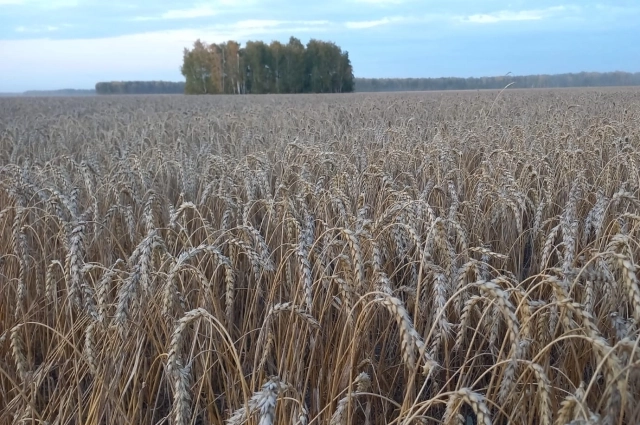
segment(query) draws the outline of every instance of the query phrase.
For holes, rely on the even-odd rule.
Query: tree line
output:
[[[640,73],[614,72],[599,73],[595,72],[567,73],[568,74],[458,78],[451,77],[433,78],[352,78],[349,84],[341,91],[372,92],[400,91],[466,90],[487,89],[500,89],[513,82],[513,88],[552,88],[575,87],[626,86],[640,86]],[[283,78],[276,80],[262,79],[244,81],[233,74],[226,74],[217,82],[226,90],[222,91],[210,90],[211,77],[206,77],[203,85],[196,84],[193,89],[195,93],[203,93],[206,88],[208,93],[293,93],[316,92],[311,90],[305,90],[304,79],[292,74],[280,74]],[[183,94],[187,92],[187,82],[150,81],[116,81],[96,83],[95,94]],[[27,91],[22,95],[51,95],[94,94],[93,90],[78,91],[63,90],[59,91]],[[267,90],[266,84],[270,84],[273,91]],[[331,92],[329,90],[318,90],[317,92]],[[318,78],[316,82],[323,80]]]
[[[593,72],[568,73],[551,75],[499,76],[495,77],[465,78],[446,77],[436,78],[355,78],[355,92],[411,91],[500,89],[513,82],[513,88],[551,88],[574,87],[625,86],[631,86],[640,85],[640,73],[632,73],[616,71],[603,73]]]
[[[112,81],[110,82],[98,82],[95,86],[95,90],[96,94],[181,94],[185,93],[185,82],[153,81]]]
[[[29,90],[20,94],[23,96],[30,96],[34,97],[47,96],[51,97],[56,96],[64,97],[69,96],[90,96],[95,95],[95,91],[92,89],[58,89],[56,90]]]
[[[184,49],[181,71],[185,78],[185,94],[252,94],[275,93],[329,93],[352,92],[354,88],[354,76],[348,53],[334,43],[312,39],[305,46],[296,37],[291,37],[286,45],[275,40],[269,44],[259,41],[248,41],[243,48],[238,42],[230,41],[219,44],[208,44],[200,40],[195,41],[192,49]]]

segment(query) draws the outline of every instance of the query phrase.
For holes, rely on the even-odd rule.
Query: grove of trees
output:
[[[453,90],[500,89],[513,82],[513,88],[547,88],[580,87],[625,86],[631,86],[640,85],[640,73],[632,73],[616,71],[603,73],[591,72],[570,73],[549,75],[506,76],[471,78],[444,77],[438,78],[355,78],[355,92],[408,91]]]
[[[274,40],[269,44],[259,41],[248,41],[243,48],[238,42],[230,41],[219,44],[208,44],[200,40],[195,41],[192,49],[184,49],[181,71],[186,80],[184,93],[189,94],[243,94],[282,93],[329,93],[352,92],[354,88],[354,76],[348,53],[333,43],[312,39],[305,46],[296,37],[291,37],[286,45]]]

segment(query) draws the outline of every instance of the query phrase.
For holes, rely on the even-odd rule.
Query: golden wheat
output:
[[[0,99],[0,423],[85,424],[395,424],[637,424],[640,420],[640,292],[638,260],[640,253],[640,92],[636,89],[476,92],[281,96],[34,98]]]

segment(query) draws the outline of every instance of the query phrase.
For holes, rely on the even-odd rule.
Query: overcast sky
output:
[[[332,41],[349,52],[356,77],[389,77],[490,76],[511,73],[515,75],[588,71],[640,71],[640,0],[597,1],[583,0],[568,4],[561,1],[443,0],[227,0],[174,2],[163,0],[132,1],[128,0],[0,0],[0,93],[34,89],[93,88],[97,81],[126,80],[184,80],[179,70],[183,50],[199,38],[207,42],[261,40],[286,42],[291,34],[306,42],[311,38]]]

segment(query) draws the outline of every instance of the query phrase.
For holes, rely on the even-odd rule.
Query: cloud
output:
[[[36,27],[31,27],[19,26],[15,28],[15,31],[21,33],[35,33],[50,32],[59,30],[59,27],[50,25],[46,26]]]
[[[399,24],[409,25],[431,23],[448,23],[452,21],[453,15],[438,13],[428,13],[430,14],[407,16],[390,16],[375,20],[355,21],[348,21],[341,24],[348,29],[367,29],[386,25]]]
[[[192,7],[184,9],[172,9],[156,16],[140,16],[132,19],[135,21],[165,20],[191,19],[214,16],[220,14],[220,12],[227,11],[231,9],[235,9],[239,6],[239,2],[236,0],[218,0],[205,4],[198,4]],[[245,9],[256,4],[258,0],[244,0],[241,4],[243,9]],[[11,1],[20,1],[18,0],[8,0]]]
[[[204,5],[188,9],[178,10],[171,10],[161,15],[161,19],[187,19],[212,16],[216,14],[215,10],[209,6]]]
[[[375,27],[399,22],[404,19],[400,17],[386,17],[378,20],[360,21],[349,21],[344,24],[346,28],[353,29],[366,29]]]
[[[406,0],[352,0],[356,3],[363,3],[373,5],[383,6],[394,5],[398,5],[406,2]]]
[[[330,22],[326,20],[294,21],[296,20],[272,20],[250,19],[248,20],[244,20],[228,25],[221,25],[220,28],[224,28],[241,31],[246,30],[256,30],[260,31],[289,25],[304,26],[312,27],[330,25]]]
[[[26,7],[41,9],[54,9],[72,7],[78,6],[80,0],[0,0],[0,6],[6,6],[4,5]]]
[[[540,20],[550,16],[558,12],[563,11],[567,8],[560,6],[558,7],[552,7],[545,9],[514,11],[504,10],[486,14],[477,14],[466,16],[459,19],[463,22],[481,24],[491,24],[503,22],[528,21]]]
[[[208,5],[201,5],[186,9],[180,9],[170,10],[158,16],[153,16],[149,17],[145,16],[137,17],[132,20],[138,21],[161,20],[189,19],[214,16],[219,13],[215,9]]]
[[[225,27],[240,30],[247,30],[264,29],[277,27],[283,25],[288,21],[271,20],[249,19],[250,20],[245,20],[234,23]]]
[[[544,17],[537,11],[523,11],[517,12],[505,11],[501,11],[490,14],[480,14],[470,15],[462,20],[466,22],[484,24],[508,21],[520,21],[539,20]]]
[[[242,39],[256,35],[280,33],[305,32],[309,32],[320,31],[328,29],[333,26],[329,20],[279,20],[257,19],[248,19],[229,24],[220,24],[203,30],[207,32],[214,34],[223,33],[229,34],[231,39]]]

